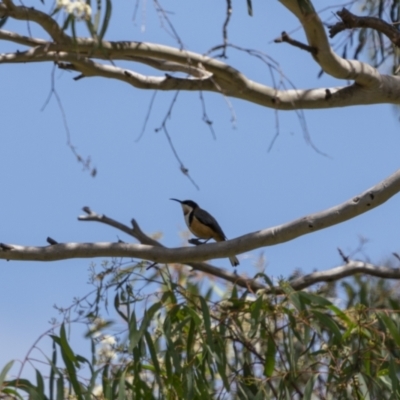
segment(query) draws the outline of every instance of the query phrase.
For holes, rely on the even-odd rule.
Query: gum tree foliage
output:
[[[101,272],[93,274],[94,292],[63,311],[64,322],[47,333],[53,342],[53,352],[43,361],[49,366],[45,374],[37,359],[40,343],[36,343],[25,359],[18,376],[11,380],[4,380],[11,363],[5,366],[0,376],[4,396],[25,396],[43,399],[160,399],[199,399],[203,398],[276,399],[394,399],[399,397],[398,361],[400,344],[398,285],[389,285],[387,280],[378,278],[370,279],[358,275],[351,280],[344,280],[337,288],[344,292],[341,303],[337,304],[334,284],[327,284],[315,290],[294,291],[288,282],[281,282],[282,294],[278,295],[267,276],[260,276],[270,290],[254,294],[231,285],[221,294],[216,287],[204,288],[195,276],[188,275],[182,267],[154,269],[150,276],[143,277],[144,264],[103,263]],[[69,343],[66,326],[87,323],[87,346],[92,356],[87,358],[76,353]],[[30,381],[22,377],[29,364],[36,365],[36,379]],[[114,323],[109,319],[111,314],[103,311],[105,302],[115,310]],[[149,282],[158,289],[153,295],[144,294]]]
[[[381,266],[352,260],[342,253],[343,265],[327,271],[294,275],[290,281],[272,282],[263,272],[251,279],[215,268],[203,261],[211,258],[226,257],[260,247],[278,243],[345,221],[380,205],[400,191],[400,171],[343,204],[293,222],[223,243],[170,250],[142,232],[137,222],[132,219],[132,228],[87,209],[81,219],[105,223],[132,235],[140,244],[113,243],[105,244],[60,244],[49,238],[47,247],[28,247],[0,243],[0,258],[20,260],[53,260],[82,257],[115,257],[91,272],[93,291],[66,309],[59,309],[63,320],[43,335],[52,341],[53,353],[43,357],[49,372],[37,367],[35,380],[24,379],[24,372],[28,363],[36,367],[34,352],[40,345],[40,337],[27,355],[17,376],[8,376],[12,361],[0,373],[0,398],[25,397],[40,399],[208,398],[279,399],[394,399],[400,397],[398,354],[400,346],[398,286],[388,283],[387,278],[400,279],[400,273],[390,262]],[[156,44],[132,42],[110,42],[106,40],[107,27],[116,3],[109,0],[88,2],[59,0],[50,13],[9,0],[0,2],[0,39],[26,46],[28,50],[1,54],[0,63],[23,63],[52,62],[59,68],[76,71],[78,79],[96,76],[117,79],[141,90],[210,91],[245,100],[266,107],[285,110],[314,109],[381,103],[400,104],[400,82],[397,76],[399,61],[397,47],[400,43],[398,31],[400,1],[356,1],[336,10],[338,19],[327,28],[309,0],[280,0],[283,6],[299,20],[308,42],[301,43],[284,33],[276,40],[307,51],[324,73],[346,82],[346,86],[305,90],[270,87],[254,82],[225,62],[224,55],[230,45],[227,30],[231,13],[231,2],[226,0],[227,14],[222,28],[223,43],[204,56],[180,47],[174,48]],[[81,356],[70,346],[67,332],[74,323],[86,323],[91,359]],[[43,38],[29,37],[6,30],[8,18],[39,24],[47,34]],[[118,61],[133,61],[167,73],[161,76],[144,75],[118,65]],[[203,286],[200,282],[204,273],[227,282],[223,291],[216,285]],[[331,49],[329,38],[346,31],[349,35],[340,49]],[[89,37],[76,37],[76,24],[87,24]],[[377,67],[391,64],[393,75],[382,74]],[[367,51],[371,63],[356,60]],[[55,16],[62,13],[64,24],[56,23]],[[252,0],[247,0],[248,12],[253,13]],[[181,172],[189,174],[182,164]],[[191,266],[190,273],[183,264]]]

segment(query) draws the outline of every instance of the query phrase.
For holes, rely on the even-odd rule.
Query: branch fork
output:
[[[255,292],[266,287],[257,280],[253,280],[213,266],[202,261],[209,259],[225,258],[266,246],[270,246],[289,241],[306,234],[341,223],[364,213],[384,203],[400,191],[400,169],[393,174],[368,190],[336,206],[282,225],[266,229],[223,242],[206,244],[200,246],[176,248],[167,248],[144,233],[135,219],[131,220],[132,228],[101,214],[94,213],[89,207],[84,207],[85,215],[79,216],[79,221],[92,221],[104,223],[122,231],[138,240],[140,244],[124,243],[58,243],[53,239],[47,240],[51,245],[44,247],[22,246],[6,244],[0,244],[0,259],[34,261],[51,261],[76,258],[117,257],[137,258],[158,263],[184,263],[199,271],[215,276]],[[293,288],[302,289],[318,282],[338,279],[361,271],[376,276],[384,276],[393,279],[400,279],[400,271],[385,267],[375,267],[370,264],[348,260],[345,266],[334,270],[310,274],[290,282]],[[277,294],[279,288],[274,288]]]

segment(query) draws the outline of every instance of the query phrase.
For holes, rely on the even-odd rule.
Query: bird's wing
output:
[[[196,218],[203,224],[209,227],[225,240],[227,238],[226,237],[222,229],[218,223],[215,218],[206,211],[202,209],[198,209],[195,214]]]

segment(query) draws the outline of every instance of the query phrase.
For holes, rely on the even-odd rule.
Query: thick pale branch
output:
[[[345,60],[334,52],[329,43],[325,28],[310,0],[278,0],[298,18],[303,27],[309,45],[317,51],[313,55],[314,58],[325,72],[330,75],[337,78],[355,81],[357,84],[371,88],[377,88],[380,84],[381,80],[381,76],[378,70],[368,64],[355,60]]]
[[[197,78],[203,78],[211,76],[212,74],[203,68],[197,67],[190,65],[152,58],[150,57],[141,57],[130,55],[124,56],[122,53],[121,57],[114,57],[114,60],[124,60],[131,61],[147,65],[162,71],[175,72],[181,72]],[[34,47],[44,45],[48,45],[49,52],[56,50],[52,43],[42,39],[34,38],[29,37],[17,34],[17,33],[4,30],[0,30],[0,40],[5,40],[31,47]],[[81,51],[75,47],[75,53],[77,52],[88,57],[93,57],[93,49],[89,52],[85,51]],[[97,58],[110,60],[110,56],[101,51],[99,53]],[[64,46],[61,47],[63,52],[67,51],[72,52],[71,46]],[[56,51],[60,51],[60,47],[58,46]],[[94,46],[94,41],[92,45]]]
[[[73,62],[74,67],[81,72],[87,77],[99,76],[108,78],[117,79],[130,84],[135,87],[143,89],[168,90],[189,90],[193,91],[208,90],[215,85],[210,78],[201,79],[179,78],[168,75],[162,77],[146,76],[130,70],[110,65],[100,64],[86,58],[80,58]],[[64,59],[70,59],[69,55],[65,55],[63,54]]]
[[[110,65],[100,64],[86,58],[82,55],[75,53],[58,52],[50,51],[47,45],[35,47],[27,51],[14,53],[0,54],[0,63],[14,63],[35,62],[52,61],[57,63],[64,62],[68,62],[72,65],[62,65],[62,68],[75,70],[80,72],[87,77],[97,76],[115,79],[128,83],[135,87],[143,89],[166,90],[189,90],[193,91],[204,90],[212,90],[217,91],[213,82],[209,78],[201,79],[177,78],[169,75],[162,77],[148,76],[134,72],[134,71]]]
[[[220,61],[192,52],[158,44],[139,42],[119,42],[103,41],[100,49],[92,39],[78,38],[75,45],[63,45],[55,44],[49,47],[49,51],[78,52],[82,55],[86,55],[91,58],[95,58],[107,60],[132,60],[138,62],[142,59],[147,59],[146,64],[158,69],[166,71],[169,66],[171,72],[177,71],[188,73],[195,77],[208,78],[211,76],[221,82],[221,85],[236,91],[243,90],[251,81],[246,78],[241,72],[230,66]],[[179,69],[177,65],[182,65]]]
[[[94,212],[88,207],[84,207],[83,210],[88,214],[77,217],[81,221],[90,221],[103,223],[118,229],[131,236],[137,239],[140,243],[157,247],[165,248],[162,244],[148,236],[143,232],[135,219],[131,219],[133,229],[121,223],[102,214],[98,214]],[[213,266],[207,263],[186,263],[195,270],[203,272],[219,278],[255,292],[260,289],[264,289],[265,287],[254,279],[249,279],[245,276],[241,276]]]
[[[369,89],[356,84],[346,87],[303,90],[279,90],[257,83],[242,76],[236,86],[225,80],[226,74],[222,73],[223,79],[220,79],[221,74],[209,75],[202,79],[188,78],[176,78],[171,76],[155,77],[139,74],[133,71],[111,65],[97,63],[85,57],[88,49],[80,53],[75,51],[65,52],[58,50],[64,47],[68,48],[71,46],[58,46],[50,44],[39,46],[27,51],[14,53],[0,54],[0,63],[16,63],[58,61],[70,62],[75,65],[75,69],[87,76],[99,76],[117,79],[143,89],[170,90],[186,90],[195,91],[199,90],[216,92],[245,100],[271,108],[283,110],[306,109],[316,109],[385,103],[400,104],[400,78],[386,75],[382,76],[382,83],[380,89]],[[119,55],[125,59],[129,57],[128,52]],[[105,54],[97,54],[98,58],[106,58]],[[205,71],[209,71],[208,65],[203,64]]]
[[[179,248],[167,248],[138,244],[114,243],[74,243],[60,244],[44,247],[17,246],[11,245],[13,250],[5,250],[0,246],[0,259],[13,260],[50,261],[73,258],[116,257],[132,257],[162,263],[171,263],[175,262],[184,263],[196,262],[216,258],[224,258],[266,246],[270,246],[292,240],[296,238],[343,222],[369,211],[385,202],[400,191],[400,169],[388,178],[361,194],[337,206],[276,227],[267,229],[224,242],[208,244],[202,246]]]
[[[90,38],[77,38],[72,41],[50,16],[31,8],[16,6],[10,1],[0,3],[0,16],[8,15],[14,18],[38,22],[52,37],[55,42],[46,42],[40,39],[29,38],[5,31],[0,31],[0,38],[29,46],[35,46],[36,50],[0,55],[0,63],[61,61],[70,62],[72,69],[78,70],[85,76],[97,76],[117,79],[141,89],[164,90],[212,91],[249,101],[266,107],[283,110],[328,108],[385,103],[400,104],[400,78],[379,74],[377,70],[367,64],[343,59],[334,53],[330,46],[323,26],[309,0],[279,0],[301,21],[316,60],[326,72],[338,78],[354,80],[355,84],[346,87],[326,88],[303,90],[279,90],[250,80],[239,71],[223,62],[200,54],[157,44],[138,42],[120,42],[102,41],[101,46]],[[188,74],[190,78],[177,78],[169,75],[162,77],[142,75],[134,71],[112,65],[105,65],[91,60],[96,59],[111,61],[125,60],[142,63],[162,71],[180,72]]]
[[[222,79],[228,80],[231,84],[238,83],[245,79],[241,73],[233,68],[217,60],[191,52],[160,45],[138,42],[111,42],[103,41],[100,47],[95,40],[88,38],[75,38],[74,40],[69,36],[65,34],[55,20],[48,15],[40,11],[22,6],[16,6],[10,1],[0,3],[0,17],[8,16],[12,18],[36,22],[45,30],[49,33],[58,48],[50,47],[48,51],[73,52],[89,56],[94,58],[109,59],[125,59],[132,57],[137,59],[142,58],[151,59],[145,63],[164,70],[167,69],[166,61],[173,62],[169,66],[171,72],[178,69],[177,63],[186,67],[180,68],[179,71],[189,73],[192,67],[194,69],[190,72],[196,76],[201,76],[202,64],[206,62],[208,72],[218,75]],[[16,42],[16,36],[9,36],[3,38]],[[32,45],[25,41],[21,44]],[[157,65],[154,60],[161,60]],[[69,47],[65,47],[68,43]],[[208,74],[204,73],[203,76]]]
[[[128,56],[124,59],[131,61],[147,65],[159,70],[163,71],[174,72],[181,72],[193,77],[200,78],[207,78],[212,76],[212,74],[203,68],[197,68],[193,66],[162,60],[153,59],[148,57],[142,57]]]
[[[400,268],[392,268],[384,266],[378,266],[360,261],[350,261],[346,264],[329,270],[314,272],[289,282],[293,289],[300,290],[321,282],[331,282],[360,273],[386,279],[393,279],[400,280]]]
[[[0,30],[0,40],[5,40],[9,41],[23,45],[33,47],[33,46],[37,46],[49,44],[49,42],[45,40],[41,39],[28,37],[26,36],[20,35],[16,33],[4,30]]]
[[[238,86],[237,89],[248,89],[250,81],[235,69],[217,60],[188,51],[160,45],[136,42],[102,42],[102,46],[95,46],[98,44],[92,39],[79,39],[72,41],[70,36],[65,34],[55,20],[48,15],[40,11],[22,6],[16,6],[10,1],[0,3],[0,16],[9,16],[16,19],[33,21],[44,27],[57,45],[68,44],[73,48],[60,48],[56,51],[68,52],[72,51],[90,54],[93,58],[124,59],[128,56],[135,57],[140,63],[139,58],[149,59],[146,63],[156,68],[173,71],[177,70],[182,71],[179,65],[185,66],[186,72],[194,74],[190,69],[194,67],[197,77],[203,68],[217,77]],[[309,0],[280,0],[283,5],[296,15],[302,24],[310,46],[315,49],[314,58],[328,74],[341,79],[353,80],[360,85],[371,87],[377,87],[381,83],[379,71],[369,65],[355,60],[351,61],[339,57],[330,47],[324,26]],[[9,37],[8,40],[16,41],[16,37]],[[168,61],[174,63],[168,66],[164,64]],[[161,60],[160,64],[154,60]],[[25,40],[25,44],[30,45]]]
[[[0,17],[10,17],[19,20],[31,21],[35,22],[41,26],[50,36],[54,42],[61,43],[69,43],[72,41],[71,37],[66,34],[57,23],[55,20],[45,13],[42,12],[31,7],[30,8],[23,6],[16,6],[10,1],[4,1],[0,3]]]

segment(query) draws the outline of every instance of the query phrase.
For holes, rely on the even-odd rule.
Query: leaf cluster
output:
[[[395,289],[385,281],[358,276],[342,283],[333,298],[321,287],[319,292],[294,291],[287,282],[280,282],[284,295],[260,293],[256,294],[230,286],[222,289],[214,284],[203,289],[204,276],[191,276],[178,266],[174,269],[156,268],[150,277],[143,279],[141,263],[123,268],[117,264],[104,266],[100,274],[93,272],[92,281],[96,287],[92,300],[85,298],[74,303],[77,319],[65,318],[71,310],[63,309],[64,321],[48,335],[52,342],[52,352],[46,359],[48,374],[40,367],[35,368],[36,381],[22,378],[5,379],[13,363],[6,364],[0,375],[1,393],[9,398],[24,398],[24,393],[33,399],[192,399],[213,398],[262,399],[266,398],[287,399],[295,398],[346,399],[398,398],[400,394],[399,376],[400,320],[400,301]],[[66,328],[79,321],[88,325],[87,339],[90,349],[90,357],[78,354],[73,348]],[[113,315],[114,321],[103,319],[102,314]],[[109,304],[113,296],[113,309]],[[103,339],[112,337],[108,343]]]

